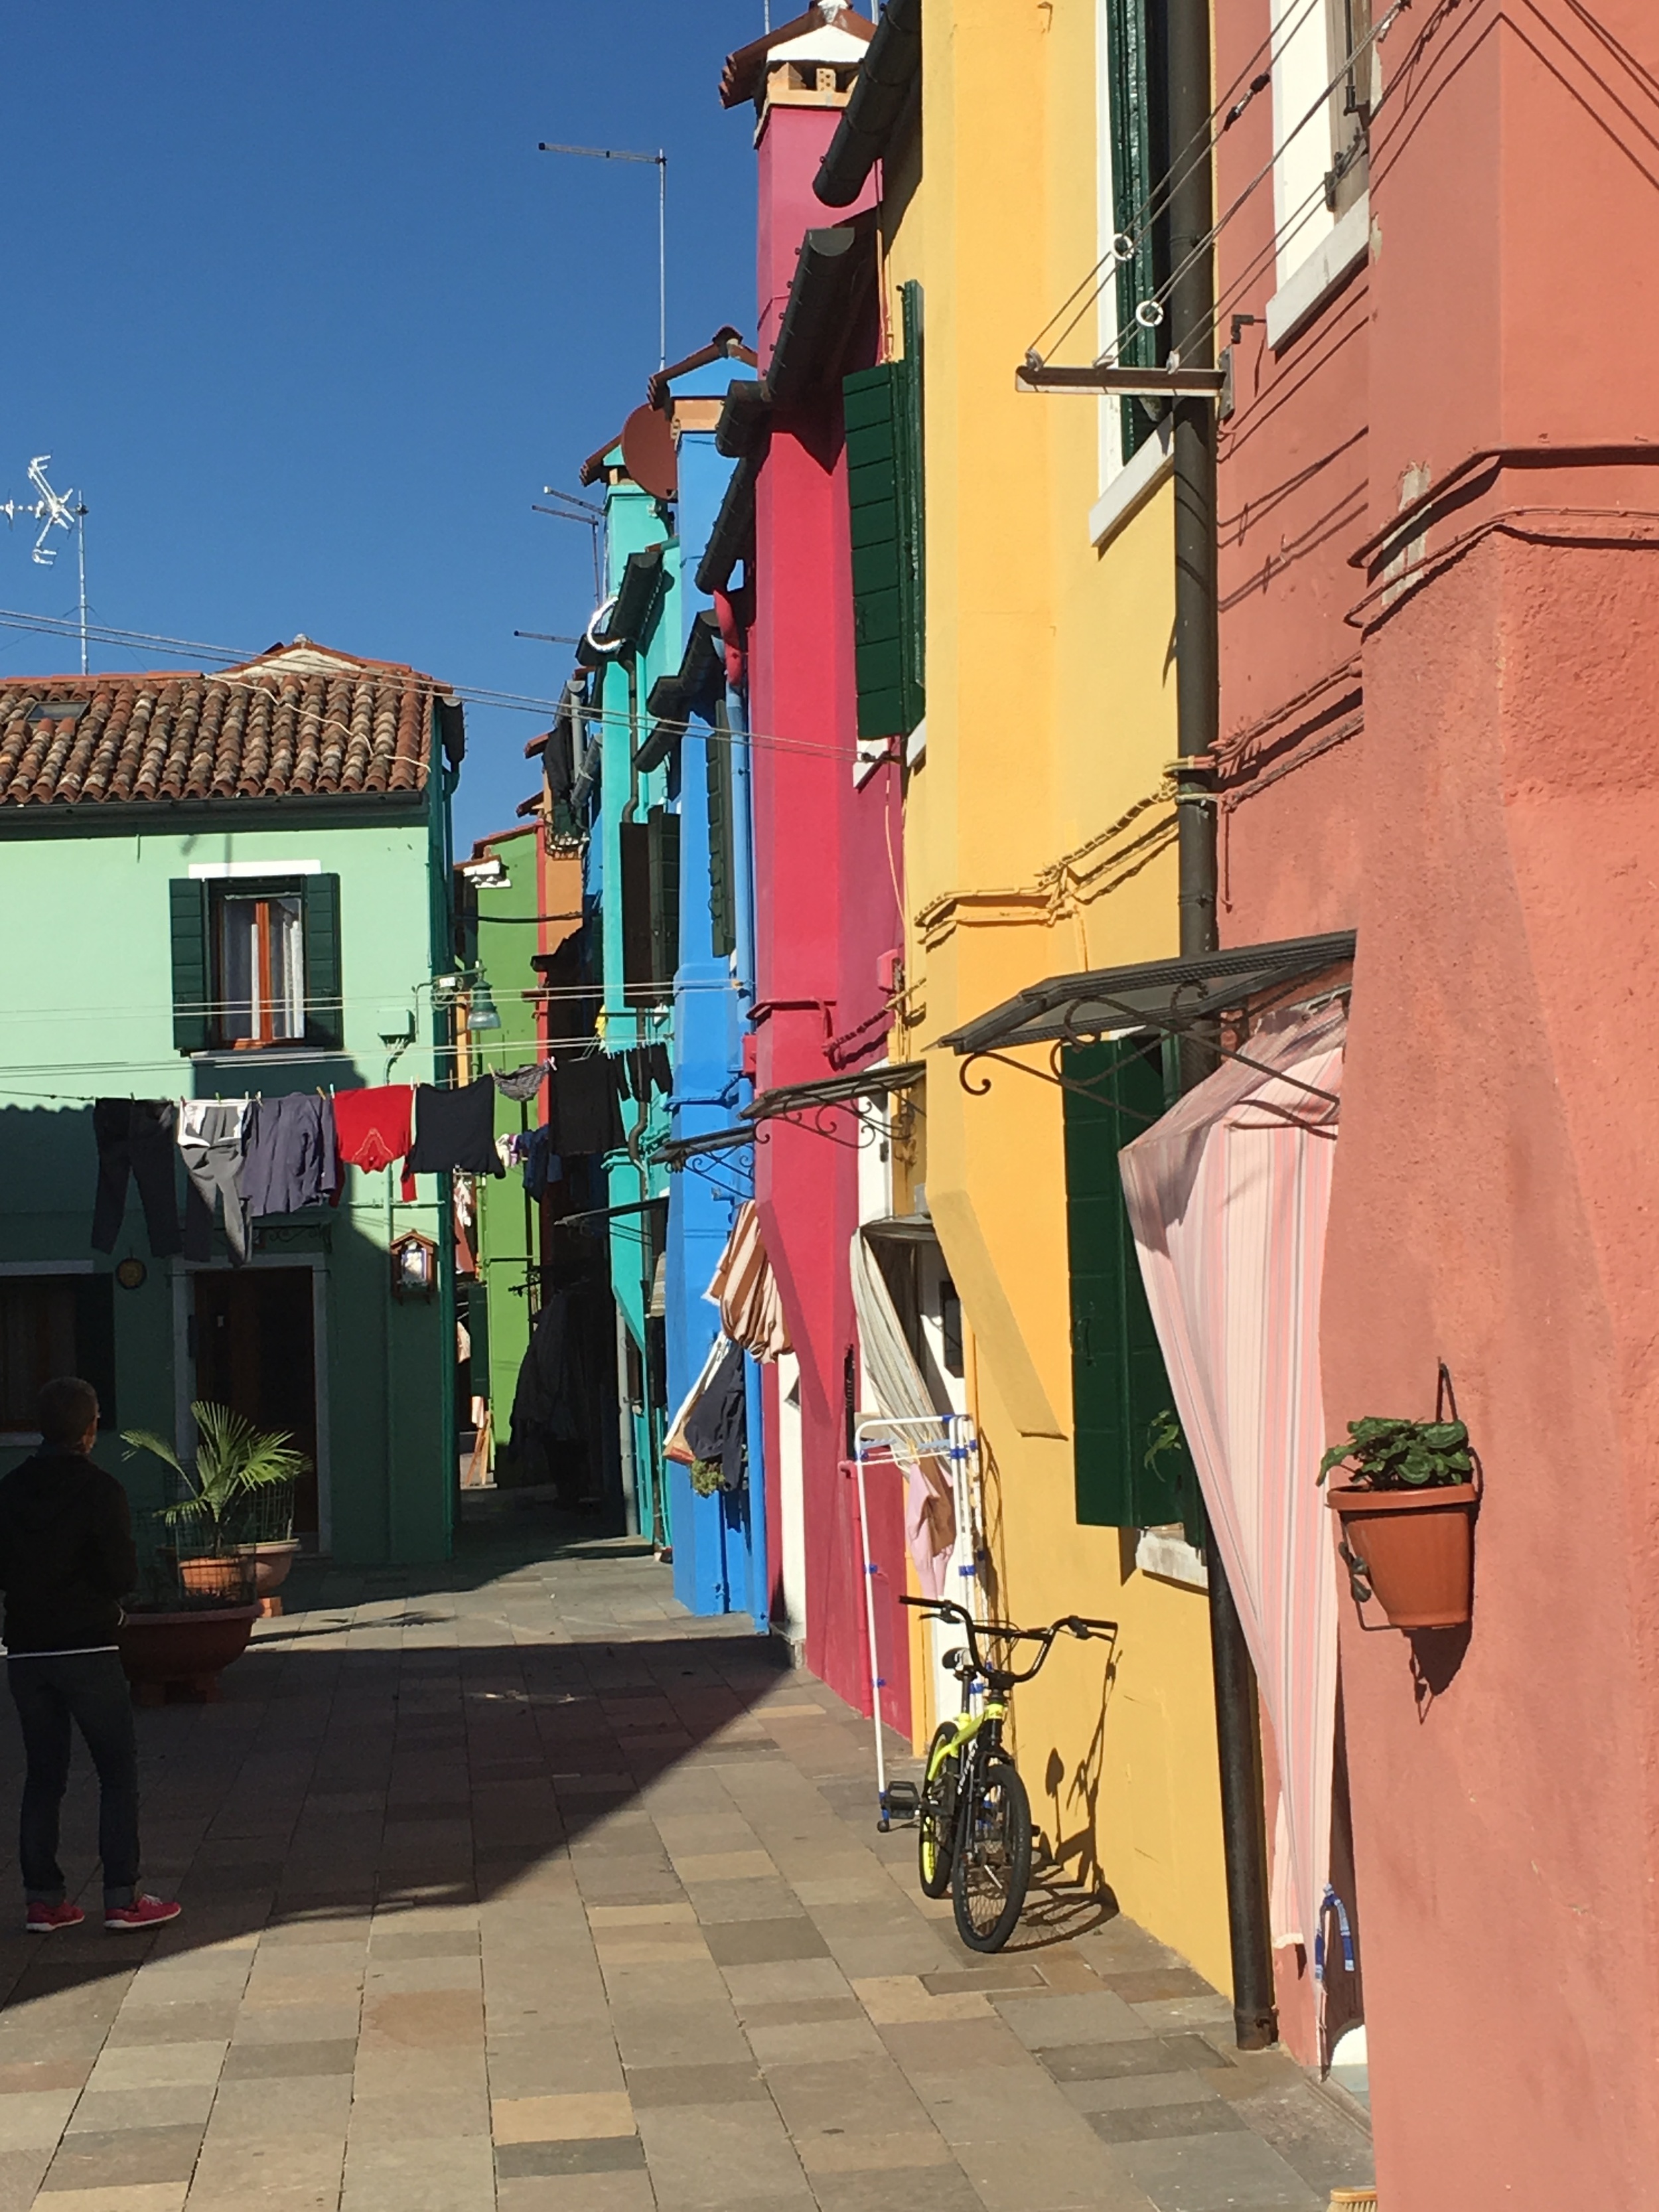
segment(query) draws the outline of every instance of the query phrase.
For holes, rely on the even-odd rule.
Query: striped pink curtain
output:
[[[1119,1156],[1146,1287],[1176,1403],[1277,1741],[1282,1779],[1274,1917],[1277,1942],[1311,1941],[1328,1875],[1337,1661],[1338,1583],[1328,1512],[1316,1478],[1325,1441],[1318,1342],[1323,1248],[1336,1144],[1337,1106],[1298,1086],[1339,1092],[1346,1015],[1335,1006],[1314,1014],[1278,1016],[1256,1029],[1245,1048],[1274,1074],[1226,1062]]]

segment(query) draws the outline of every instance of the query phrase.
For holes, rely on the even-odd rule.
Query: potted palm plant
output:
[[[181,1495],[164,1510],[162,1518],[175,1533],[179,1579],[188,1595],[241,1601],[252,1595],[266,1596],[284,1577],[293,1557],[292,1541],[273,1542],[271,1525],[255,1526],[256,1509],[285,1489],[291,1506],[293,1486],[311,1464],[286,1432],[263,1431],[229,1407],[199,1401],[191,1407],[198,1440],[192,1466],[186,1467],[163,1438],[148,1431],[123,1431],[123,1439],[134,1451],[148,1451],[173,1471]]]
[[[1376,1417],[1348,1423],[1348,1440],[1326,1452],[1318,1480],[1341,1468],[1348,1480],[1330,1485],[1327,1501],[1342,1520],[1341,1551],[1357,1602],[1375,1595],[1395,1627],[1409,1630],[1462,1626],[1472,1618],[1473,1522],[1480,1495],[1467,1426],[1460,1419],[1422,1421]]]

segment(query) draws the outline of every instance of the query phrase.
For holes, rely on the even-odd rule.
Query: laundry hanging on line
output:
[[[343,1166],[349,1164],[369,1173],[380,1172],[405,1158],[411,1146],[414,1090],[410,1085],[389,1085],[339,1092],[333,1098],[338,1158]],[[404,1168],[400,1194],[406,1203],[416,1196],[410,1169]]]
[[[245,1265],[250,1253],[250,1214],[243,1179],[245,1136],[250,1102],[191,1100],[180,1103],[178,1126],[178,1145],[187,1177],[183,1243],[185,1259],[202,1263],[211,1259],[216,1200],[222,1202],[225,1234],[233,1266]]]
[[[450,1089],[422,1085],[415,1089],[415,1138],[406,1162],[404,1175],[457,1170],[501,1177],[507,1172],[495,1147],[494,1121],[496,1085],[487,1075],[470,1084]]]

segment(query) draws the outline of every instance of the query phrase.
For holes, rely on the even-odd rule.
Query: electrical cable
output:
[[[1163,313],[1176,286],[1209,250],[1265,180],[1272,176],[1288,148],[1307,125],[1326,111],[1328,101],[1368,52],[1384,39],[1398,16],[1413,5],[1413,0],[1395,0],[1362,40],[1356,44],[1345,64],[1298,120],[1273,149],[1268,159],[1222,214],[1147,300],[1136,303],[1135,328],[1155,327],[1164,320]],[[1054,343],[1057,346],[1064,342],[1106,287],[1098,283]],[[1119,331],[1098,366],[1124,366],[1117,354],[1127,333]],[[1159,309],[1149,320],[1142,320],[1144,309]],[[1284,234],[1287,225],[1280,225],[1275,237]],[[1059,319],[1057,313],[1043,333]],[[1461,4],[1461,0],[1449,0],[1452,5]]]
[[[1280,53],[1291,43],[1313,9],[1324,6],[1324,0],[1304,0],[1302,15],[1288,25],[1272,29],[1238,70],[1227,91],[1211,110],[1205,129],[1194,133],[1114,236],[1112,248],[1097,261],[1032,341],[1031,350],[1036,351],[1055,323],[1103,271],[1130,259],[1179,190],[1212,153],[1225,132],[1240,118],[1259,92],[1271,87],[1271,70],[1254,77],[1243,98],[1229,106],[1248,72],[1277,42]],[[1084,310],[1107,289],[1102,283],[1091,294]],[[1226,107],[1226,115],[1219,131],[1208,129]],[[1079,313],[1055,343],[1060,344],[1081,317]],[[1128,252],[1119,251],[1127,241]]]

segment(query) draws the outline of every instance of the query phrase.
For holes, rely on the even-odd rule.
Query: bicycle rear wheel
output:
[[[932,1899],[942,1898],[951,1887],[961,1763],[959,1753],[935,1764],[941,1743],[955,1741],[956,1730],[950,1724],[940,1724],[930,1745],[921,1789],[918,1823],[918,1873],[922,1893]]]
[[[1030,1874],[1031,1827],[1028,1794],[1011,1759],[998,1755],[979,1767],[973,1778],[959,1824],[952,1875],[952,1898],[957,1930],[966,1947],[982,1953],[999,1951],[1012,1934],[1025,1898]]]

